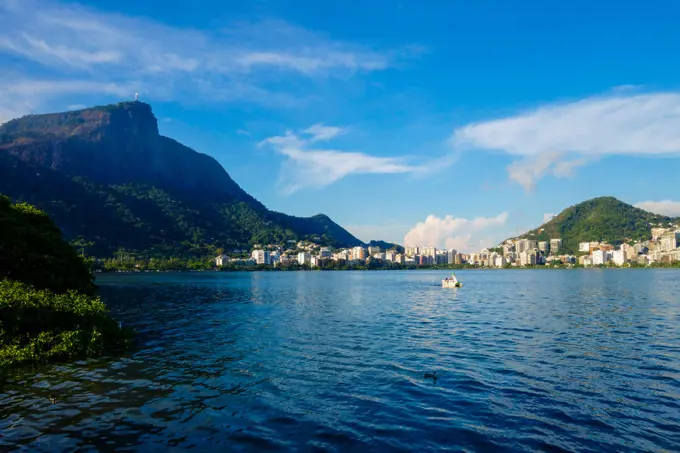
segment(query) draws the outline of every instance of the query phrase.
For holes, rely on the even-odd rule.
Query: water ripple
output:
[[[374,272],[218,273],[106,276],[100,281],[102,294],[116,316],[138,331],[139,348],[125,357],[15,372],[0,388],[0,450],[17,451],[260,451],[580,451],[680,451],[680,283],[676,272],[664,270],[624,271],[460,271],[466,284],[463,290],[445,290],[436,285],[442,274],[431,272]],[[437,380],[423,377],[436,370]]]

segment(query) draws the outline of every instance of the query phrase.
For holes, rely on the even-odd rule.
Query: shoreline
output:
[[[134,271],[130,270],[102,271],[94,272],[93,275],[124,274],[144,274],[167,273],[221,273],[244,272],[355,272],[414,271],[438,271],[442,272],[459,271],[500,271],[507,270],[511,271],[548,270],[655,270],[659,269],[680,270],[680,266],[642,266],[620,267],[560,267],[538,266],[536,267],[514,267],[502,268],[480,267],[458,268],[427,268],[391,269],[387,268],[383,269],[278,269],[274,268],[264,269],[233,269],[225,270],[215,269],[195,270],[187,269],[165,270],[138,270]]]

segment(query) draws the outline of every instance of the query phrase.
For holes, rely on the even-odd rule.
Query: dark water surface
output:
[[[100,277],[101,293],[116,316],[138,331],[139,348],[127,357],[17,372],[0,390],[0,450],[34,451],[274,451],[656,451],[680,451],[680,272],[672,270],[540,270],[536,271],[459,271],[463,289],[443,289],[438,285],[445,272],[283,272],[116,275]],[[437,371],[438,381],[424,378],[425,373]],[[58,398],[54,405],[47,399],[50,393]]]

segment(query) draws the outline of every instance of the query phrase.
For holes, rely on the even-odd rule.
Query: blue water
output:
[[[633,451],[680,451],[680,272],[671,270],[458,271],[463,289],[441,289],[442,272],[287,272],[114,275],[99,277],[100,291],[115,315],[138,331],[139,348],[128,356],[17,373],[0,391],[0,450],[43,451],[216,451],[572,451],[576,452]],[[424,374],[437,371],[438,380],[424,378]],[[58,398],[54,405],[47,399],[50,393]]]

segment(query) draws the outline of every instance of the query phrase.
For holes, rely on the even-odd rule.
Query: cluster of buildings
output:
[[[579,243],[579,249],[577,254],[561,254],[562,242],[560,238],[556,238],[549,241],[538,241],[530,239],[522,239],[508,240],[495,250],[486,249],[471,255],[467,263],[487,267],[550,265],[556,263],[571,265],[579,264],[585,267],[607,265],[623,266],[629,263],[648,266],[655,263],[667,263],[680,262],[680,229],[672,228],[652,227],[651,232],[652,239],[648,241],[638,242],[632,245],[625,243],[618,247],[604,242],[593,241]]]
[[[334,249],[309,242],[302,241],[285,246],[272,244],[266,246],[256,245],[252,251],[236,250],[231,255],[221,255],[214,259],[217,267],[230,265],[245,266],[287,266],[294,265],[314,267],[322,267],[332,264],[350,267],[368,265],[372,262],[410,267],[441,265],[469,265],[483,267],[517,267],[558,264],[591,266],[608,265],[621,266],[629,262],[644,265],[680,261],[680,229],[653,227],[651,231],[652,240],[629,245],[625,243],[618,247],[602,242],[593,241],[580,243],[577,255],[561,253],[562,241],[559,237],[544,241],[530,239],[510,239],[493,249],[483,249],[477,253],[463,254],[454,249],[443,250],[428,246],[407,246],[402,254],[393,249],[383,250],[377,246]]]
[[[272,244],[265,246],[257,245],[246,259],[242,255],[247,251],[235,250],[231,256],[225,254],[216,257],[215,262],[217,266],[236,265],[248,266],[267,265],[276,266],[295,265],[317,267],[322,267],[334,262],[348,266],[357,265],[365,265],[374,260],[404,265],[408,261],[404,255],[393,250],[382,250],[377,246],[365,247],[361,246],[342,249],[333,249],[309,242],[301,241],[288,247]]]
[[[579,244],[579,264],[586,266],[606,265],[610,263],[619,266],[629,263],[634,263],[647,266],[656,263],[664,263],[668,264],[680,261],[680,230],[672,228],[658,228],[651,228],[652,239],[648,241],[635,243],[634,245],[622,244],[618,249],[606,243],[586,242]]]

